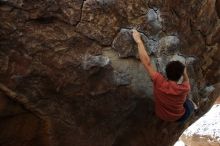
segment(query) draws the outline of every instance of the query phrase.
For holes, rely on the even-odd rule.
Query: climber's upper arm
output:
[[[156,72],[156,71],[152,64],[150,63],[152,62],[142,61],[143,64],[148,73],[152,80],[153,80],[154,76]]]

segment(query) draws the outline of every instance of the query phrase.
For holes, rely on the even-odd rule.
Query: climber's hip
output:
[[[188,99],[187,98],[184,104],[185,112],[183,116],[178,120],[176,121],[182,123],[183,123],[191,116],[194,111],[194,106],[192,102]]]

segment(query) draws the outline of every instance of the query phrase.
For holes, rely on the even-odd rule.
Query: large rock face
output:
[[[24,0],[0,0],[0,103],[0,146],[19,145],[26,146],[33,145],[70,146],[68,145],[78,146],[168,146],[173,144],[179,137],[185,128],[205,113],[211,106],[219,94],[220,70],[219,66],[220,44],[220,0],[187,0],[183,1],[169,0],[164,1],[158,0],[64,0],[42,0],[38,1]],[[198,110],[185,125],[161,121],[155,116],[151,82],[138,58],[136,47],[131,36],[131,30],[135,26],[142,34],[142,38],[156,68],[163,73],[165,65],[168,61],[177,59],[187,63],[192,87],[190,95],[199,106]]]

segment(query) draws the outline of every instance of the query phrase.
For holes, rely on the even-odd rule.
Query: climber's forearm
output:
[[[149,74],[152,79],[153,79],[154,75],[155,75],[156,71],[152,65],[151,62],[150,58],[141,39],[140,33],[136,30],[134,28],[133,33],[133,37],[135,42],[137,43],[139,56],[141,61],[144,66],[146,70]]]
[[[183,82],[187,82],[185,81],[189,82],[189,77],[188,76],[186,67],[185,66],[183,77]]]
[[[150,58],[148,54],[145,49],[145,47],[142,41],[141,41],[137,43],[138,47],[138,51],[140,59],[143,64],[150,65],[151,63]]]

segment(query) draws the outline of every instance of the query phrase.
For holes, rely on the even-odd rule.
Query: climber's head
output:
[[[168,79],[174,81],[178,81],[181,77],[183,74],[185,66],[179,61],[172,61],[168,63],[166,67],[166,74]]]

